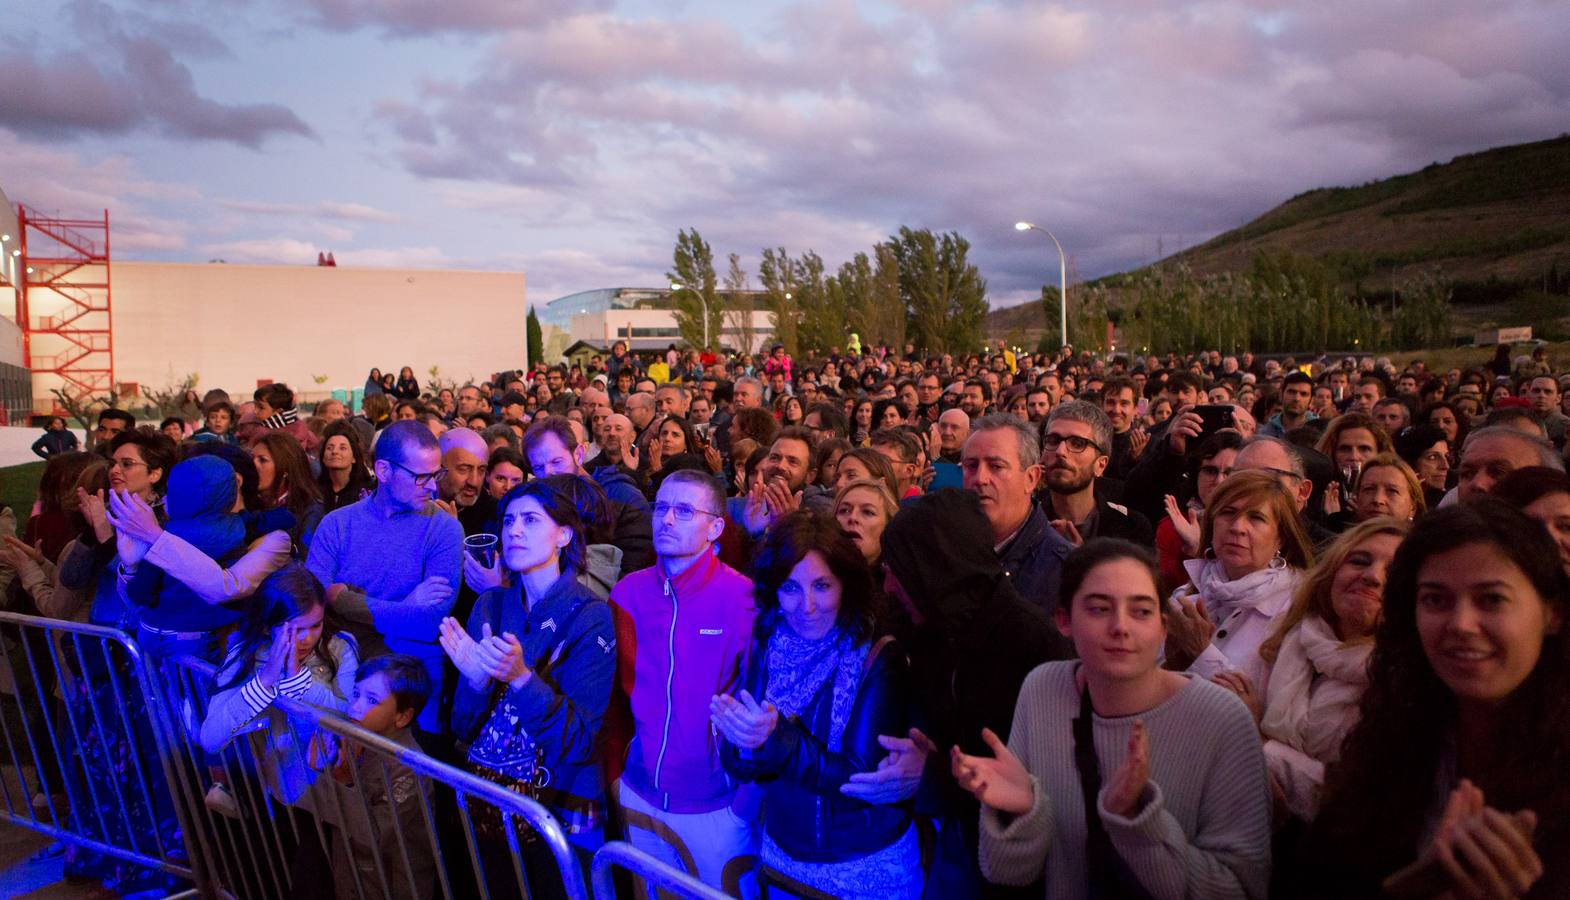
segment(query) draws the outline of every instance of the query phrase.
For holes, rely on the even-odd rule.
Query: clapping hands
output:
[[[751,750],[762,746],[777,724],[779,711],[772,703],[756,701],[748,691],[743,690],[737,695],[723,694],[714,696],[711,700],[711,720],[725,738],[739,747]]]

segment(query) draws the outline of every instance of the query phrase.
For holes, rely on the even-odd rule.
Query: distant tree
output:
[[[889,243],[898,263],[901,290],[910,318],[910,332],[918,346],[929,350],[966,351],[979,349],[983,340],[985,319],[988,308],[985,282],[976,267],[967,261],[969,242],[954,231],[939,236],[926,229],[918,231],[902,226]]]
[[[843,264],[829,283],[830,293],[838,296],[838,304],[844,309],[849,332],[857,333],[864,347],[884,345],[900,349],[905,342],[907,311],[900,291],[898,258],[894,250],[887,242],[874,246],[872,258],[865,253],[859,253],[850,261]]]
[[[531,366],[536,362],[543,360],[544,356],[542,330],[534,307],[530,306],[526,319],[526,346],[527,364]]]
[[[764,303],[769,312],[770,322],[774,330],[774,340],[783,345],[790,355],[795,356],[800,350],[798,335],[799,312],[794,303],[794,283],[795,267],[792,260],[783,247],[775,248],[764,248],[759,273],[764,293]]]
[[[793,261],[794,300],[801,317],[797,339],[801,350],[826,351],[829,347],[842,345],[845,339],[846,307],[839,292],[829,290],[823,261],[819,255],[810,250]]]
[[[756,351],[756,336],[753,321],[753,305],[744,292],[748,289],[748,277],[741,265],[739,254],[733,252],[728,255],[728,269],[723,281],[725,292],[725,317],[730,331],[736,335],[738,350],[749,353]],[[718,336],[714,342],[717,348],[723,342]]]
[[[717,283],[711,246],[694,229],[679,231],[673,254],[673,270],[666,274],[671,282],[682,285],[682,289],[673,292],[674,316],[684,342],[693,347],[704,347],[706,330],[710,344],[718,344],[723,324],[724,304],[716,289]],[[707,329],[705,325],[705,308],[707,312]]]

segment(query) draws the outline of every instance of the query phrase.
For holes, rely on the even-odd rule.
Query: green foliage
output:
[[[1451,342],[1450,283],[1435,273],[1423,273],[1402,283],[1388,305],[1370,302],[1341,287],[1333,269],[1310,257],[1260,253],[1254,258],[1248,273],[1199,277],[1182,263],[1145,269],[1121,284],[1116,308],[1107,312],[1101,286],[1087,286],[1084,299],[1073,305],[1080,330],[1102,326],[1121,309],[1122,344],[1138,352],[1193,351],[1216,348],[1223,351],[1294,352],[1357,348],[1367,350],[1443,346]],[[1076,346],[1098,347],[1084,330],[1075,332]]]
[[[787,353],[794,357],[801,350],[798,338],[798,312],[793,303],[795,267],[785,248],[764,248],[758,274],[765,294],[764,300],[774,332],[774,340],[783,345]]]
[[[881,243],[874,247],[875,262],[865,253],[859,253],[850,261],[843,264],[830,283],[830,291],[839,295],[839,301],[847,313],[847,333],[857,333],[864,347],[883,345],[901,349],[905,341],[906,327],[906,309],[900,291],[898,260],[892,245]]]
[[[673,271],[666,274],[670,281],[682,285],[682,289],[673,292],[674,315],[684,343],[694,347],[704,347],[706,333],[710,344],[716,344],[723,326],[724,310],[723,300],[716,289],[717,282],[711,246],[694,229],[679,231],[673,254]]]
[[[542,331],[535,309],[531,306],[528,311],[526,319],[526,349],[527,363],[532,366],[536,362],[543,360],[544,355]],[[431,372],[434,378],[435,371],[434,366]]]
[[[829,289],[823,261],[819,255],[809,250],[793,261],[793,282],[795,286],[795,304],[800,316],[798,340],[801,347],[822,350],[844,343],[846,308],[843,296],[838,292]]]
[[[984,338],[984,322],[987,311],[986,284],[976,267],[967,261],[969,242],[954,231],[937,236],[927,229],[916,231],[902,226],[890,242],[898,267],[901,292],[909,314],[911,339],[923,350],[950,352],[978,350]]]
[[[753,322],[753,308],[750,299],[741,294],[748,286],[747,274],[740,264],[740,255],[733,252],[728,255],[728,269],[723,283],[725,291],[725,316],[728,331],[735,336],[734,348],[747,352],[755,350],[756,337]],[[723,336],[717,336],[714,340],[715,346],[727,346]]]
[[[1042,338],[1042,346],[1050,347],[1051,352],[1055,353],[1063,347],[1064,337],[1061,332],[1063,312],[1060,300],[1060,290],[1058,285],[1042,285],[1040,298],[1046,322],[1046,331]]]

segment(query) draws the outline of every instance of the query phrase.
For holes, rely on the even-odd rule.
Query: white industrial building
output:
[[[672,293],[669,289],[619,287],[597,289],[575,293],[551,301],[536,311],[544,332],[547,355],[553,355],[569,345],[580,341],[606,350],[617,340],[626,341],[632,351],[662,350],[672,344],[683,345],[673,309]],[[725,314],[720,334],[711,337],[713,346],[740,351],[755,352],[773,337],[774,329],[768,311],[754,309]],[[741,295],[755,306],[762,291],[742,291]],[[751,325],[750,346],[741,318],[749,316]]]

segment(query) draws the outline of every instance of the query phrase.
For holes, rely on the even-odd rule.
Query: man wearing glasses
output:
[[[613,787],[627,813],[631,843],[680,869],[683,863],[671,845],[654,834],[654,819],[670,827],[685,845],[697,870],[689,873],[716,888],[729,859],[757,852],[749,814],[731,809],[737,802],[737,787],[717,764],[709,716],[712,696],[734,690],[750,640],[755,613],[750,580],[718,560],[714,547],[725,527],[723,493],[708,473],[681,470],[667,476],[658,490],[653,519],[656,565],[625,576],[609,595],[617,625],[618,674],[615,693],[631,706],[632,732],[622,777]],[[612,738],[613,773],[621,761],[625,734]]]
[[[1055,408],[1049,416],[1042,443],[1047,495],[1043,505],[1055,528],[1073,544],[1078,545],[1094,537],[1122,538],[1146,546],[1153,546],[1153,529],[1145,516],[1098,496],[1095,483],[1108,467],[1110,446],[1115,436],[1114,424],[1103,410],[1083,401],[1072,401]]]
[[[433,500],[446,473],[437,439],[418,421],[399,421],[387,427],[376,444],[374,468],[378,486],[370,496],[329,513],[322,519],[310,548],[306,566],[327,589],[327,598],[358,642],[362,660],[392,652],[410,654],[421,660],[430,675],[434,696],[441,696],[445,656],[438,643],[438,624],[451,612],[461,573],[463,530],[456,518],[441,511]],[[417,732],[426,746],[439,731],[439,704],[430,703],[418,717]]]

